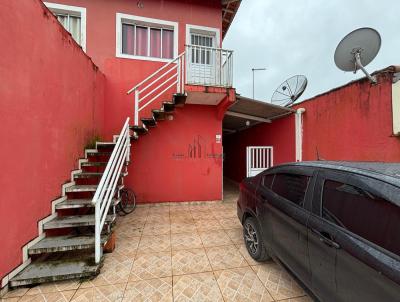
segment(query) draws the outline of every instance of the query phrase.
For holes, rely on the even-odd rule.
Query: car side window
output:
[[[268,175],[264,175],[263,178],[262,182],[263,186],[269,189],[270,189],[274,179],[275,174],[274,176],[274,174],[270,174]]]
[[[303,175],[284,173],[276,174],[273,182],[272,189],[275,193],[288,200],[298,205],[303,206],[305,195],[309,181],[309,177]]]
[[[400,240],[397,239],[400,232],[400,207],[367,191],[357,187],[347,184],[330,180],[326,180],[323,187],[322,202],[322,217],[375,244],[395,254],[400,256]]]

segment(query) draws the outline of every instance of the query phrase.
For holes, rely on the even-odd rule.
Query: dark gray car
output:
[[[243,225],[245,243],[250,254],[255,260],[262,261],[272,256],[289,270],[317,298],[322,301],[400,301],[400,164],[319,161],[287,164],[268,169],[255,177],[245,179],[242,183],[238,203],[238,215]]]

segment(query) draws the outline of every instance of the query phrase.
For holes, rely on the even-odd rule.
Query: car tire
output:
[[[243,225],[243,235],[246,248],[251,257],[258,262],[262,262],[267,260],[271,258],[270,257],[267,252],[264,242],[263,242],[259,226],[255,218],[249,216],[245,221]]]

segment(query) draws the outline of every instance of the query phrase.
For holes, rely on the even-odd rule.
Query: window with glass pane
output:
[[[122,53],[127,54],[134,55],[135,53],[135,47],[134,49],[135,41],[135,27],[134,25],[126,24],[122,24]]]
[[[264,187],[269,188],[271,188],[272,182],[273,184],[274,177],[275,175],[273,174],[269,174],[271,175],[267,175],[263,176],[263,183]]]
[[[213,47],[213,38],[212,36],[208,36],[197,34],[191,34],[191,44],[195,46],[200,46],[198,47],[193,47],[192,50],[192,63],[202,64],[206,64],[210,65],[211,63],[211,54],[212,50],[211,49],[207,49],[207,47]]]
[[[76,16],[68,14],[56,14],[56,16],[58,20],[68,32],[70,32],[74,40],[80,45],[81,45],[81,18],[78,16]]]
[[[400,231],[400,207],[384,199],[374,195],[367,191],[345,183],[328,180],[324,183],[322,203],[323,210],[322,214],[324,218],[366,239],[400,256],[400,241],[397,237]]]
[[[307,188],[309,180],[308,176],[293,174],[276,174],[273,182],[272,189],[275,193],[288,200],[298,205],[302,206],[304,202],[305,195]]]
[[[124,24],[122,26],[122,53],[124,54],[157,58],[172,59],[174,54],[174,31],[166,29],[141,26],[133,24]]]

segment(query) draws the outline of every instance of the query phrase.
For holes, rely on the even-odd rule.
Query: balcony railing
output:
[[[149,105],[161,97],[167,92],[173,91],[173,93],[185,93],[185,84],[192,85],[198,85],[231,88],[233,77],[233,52],[229,50],[207,47],[191,45],[187,45],[186,50],[177,57],[164,65],[128,91],[127,94],[134,93],[135,100],[134,117],[134,125],[139,125],[140,116],[140,112]]]
[[[202,46],[190,45],[186,45],[186,84],[210,86],[223,87],[232,88],[233,70],[233,52],[230,50]]]

